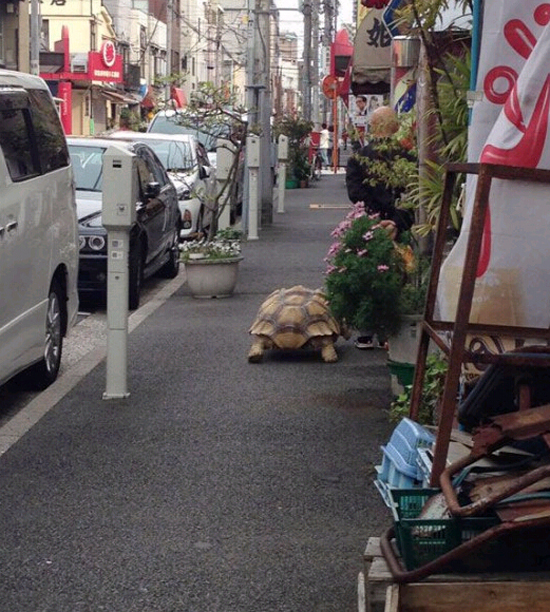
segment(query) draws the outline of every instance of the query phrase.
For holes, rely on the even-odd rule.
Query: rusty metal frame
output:
[[[469,322],[474,291],[477,265],[481,248],[483,228],[493,179],[514,180],[542,183],[550,183],[550,170],[488,164],[449,164],[446,169],[444,189],[433,253],[431,272],[423,321],[421,326],[415,373],[412,390],[410,414],[412,419],[417,419],[420,404],[430,339],[448,356],[449,365],[445,381],[431,474],[431,486],[438,486],[440,476],[445,468],[455,412],[462,363],[468,362],[477,363],[515,363],[520,360],[527,365],[531,365],[530,359],[518,355],[474,355],[465,348],[468,334],[473,332],[550,340],[550,329],[499,325],[473,324]],[[477,174],[478,178],[456,314],[454,322],[434,319],[436,298],[441,268],[443,261],[446,231],[450,220],[450,207],[456,178],[458,173]],[[438,334],[445,331],[452,331],[452,339],[449,344]]]

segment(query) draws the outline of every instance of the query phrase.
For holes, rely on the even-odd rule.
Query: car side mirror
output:
[[[201,165],[199,168],[199,177],[202,181],[210,177],[210,168]]]
[[[145,192],[145,194],[147,198],[153,198],[157,197],[160,193],[161,189],[160,183],[156,182],[150,182],[149,184],[148,182]]]

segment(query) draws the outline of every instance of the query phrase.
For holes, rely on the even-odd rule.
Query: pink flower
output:
[[[384,272],[389,270],[389,266],[387,265],[382,264],[377,266],[377,270],[380,272]]]
[[[327,257],[332,257],[338,253],[338,252],[341,248],[341,243],[337,242],[334,242],[330,247],[327,254]]]
[[[366,249],[362,249],[357,251],[357,255],[358,257],[362,257],[368,254],[368,250]]]
[[[368,242],[369,241],[374,237],[374,232],[370,230],[369,230],[362,236],[364,240]]]
[[[354,220],[362,217],[366,215],[365,206],[363,202],[358,202],[354,204],[350,212],[346,215],[346,219]]]
[[[338,270],[338,268],[333,265],[328,265],[326,269],[325,274],[328,275]]]
[[[331,237],[338,238],[339,238],[351,227],[352,221],[348,219],[344,219],[331,233]]]

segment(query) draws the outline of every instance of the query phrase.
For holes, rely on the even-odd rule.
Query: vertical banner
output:
[[[550,169],[550,141],[548,132],[550,109],[550,4],[536,0],[509,0],[500,3],[487,0],[485,4],[477,84],[478,100],[474,104],[469,135],[469,161],[535,168]],[[482,249],[477,269],[477,277],[470,321],[477,323],[525,326],[549,328],[550,322],[550,185],[513,181],[493,180],[489,203],[489,212],[485,221]],[[459,237],[442,268],[438,297],[439,318],[454,321],[476,187],[475,177],[468,177],[463,226]],[[501,343],[500,350],[512,348]]]

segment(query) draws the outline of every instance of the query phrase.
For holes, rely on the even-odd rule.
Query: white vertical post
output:
[[[247,137],[247,165],[249,173],[249,197],[248,240],[258,240],[258,223],[259,175],[260,141],[258,135],[251,135]]]
[[[216,164],[217,194],[220,194],[222,190],[226,187],[226,193],[222,196],[222,200],[226,198],[227,192],[230,187],[225,184],[230,178],[230,172],[236,152],[235,147],[231,141],[224,139],[218,139],[216,151]],[[217,229],[225,229],[230,227],[230,217],[231,199],[229,198],[218,219]]]
[[[278,178],[277,176],[278,188],[277,211],[279,213],[285,213],[285,194],[286,172],[286,164],[288,157],[288,137],[284,135],[280,135],[278,141]]]
[[[107,318],[108,327],[107,350],[106,387],[103,397],[104,400],[126,398],[129,394],[127,383],[127,361],[129,281],[130,231],[135,222],[137,196],[138,192],[136,154],[112,144],[103,155],[103,172],[102,217],[103,225],[107,231]]]

